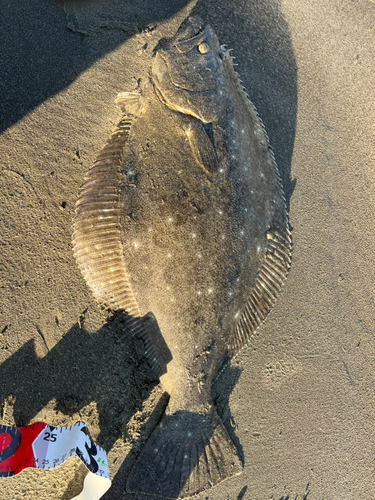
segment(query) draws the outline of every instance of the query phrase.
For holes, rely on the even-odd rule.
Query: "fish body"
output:
[[[291,241],[282,186],[262,123],[242,87],[229,52],[221,47],[213,30],[195,18],[189,18],[173,38],[159,42],[150,76],[137,92],[122,92],[116,100],[126,114],[86,177],[77,206],[73,244],[78,263],[96,298],[102,306],[126,311],[129,332],[144,339],[149,362],[170,397],[164,417],[151,436],[134,467],[127,484],[128,491],[172,498],[191,496],[240,471],[241,466],[237,453],[214,408],[211,396],[211,384],[224,355],[233,356],[243,346],[274,304],[290,264]],[[170,354],[165,374],[160,372],[157,341],[152,338],[150,322],[159,329]]]

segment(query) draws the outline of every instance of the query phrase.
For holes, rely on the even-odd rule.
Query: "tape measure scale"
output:
[[[98,500],[109,488],[111,483],[106,452],[91,439],[87,427],[82,421],[66,427],[55,427],[42,422],[37,422],[24,427],[18,428],[0,425],[0,477],[10,477],[16,475],[26,468],[51,469],[63,464],[67,459],[74,456],[80,459],[89,471],[85,479],[83,491],[74,499],[79,500]]]

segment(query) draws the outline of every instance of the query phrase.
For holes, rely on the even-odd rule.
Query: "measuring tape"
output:
[[[0,425],[0,477],[10,477],[16,475],[26,468],[49,469],[54,468],[62,464],[69,458],[74,456],[79,458],[84,464],[89,472],[84,481],[84,486],[82,492],[71,500],[99,500],[110,487],[111,483],[106,452],[92,441],[86,425],[82,422],[66,427],[54,427],[42,422],[37,422],[24,427],[18,428]]]

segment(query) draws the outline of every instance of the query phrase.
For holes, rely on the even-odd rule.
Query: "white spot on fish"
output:
[[[264,178],[264,174],[262,172],[260,175],[261,178]]]
[[[257,252],[260,252],[261,250],[261,248],[259,244],[257,247]]]
[[[235,155],[232,155],[232,159],[235,159]]]
[[[222,173],[225,171],[222,169],[220,169],[219,172]]]
[[[195,238],[196,236],[196,234],[194,233],[192,233],[192,238]]]
[[[234,317],[236,320],[238,318],[239,314],[238,312],[237,312]]]
[[[246,213],[248,210],[246,207],[245,209],[244,209]]]
[[[232,296],[232,292],[228,292],[230,293],[227,295]]]
[[[154,450],[155,453],[158,453],[158,449],[156,447]]]
[[[173,257],[172,256],[170,253],[166,256],[169,258]]]
[[[219,215],[222,215],[223,212],[220,210],[218,211]]]
[[[244,231],[243,230],[239,233],[242,235],[244,235]]]
[[[209,291],[208,292],[209,294],[213,292],[213,289],[211,288],[207,290]]]
[[[200,295],[201,295],[201,291],[198,291],[197,294]]]
[[[197,257],[200,258],[202,257],[201,254],[197,254]]]
[[[187,434],[188,437],[191,437],[192,435],[191,431],[190,433],[189,431]]]
[[[188,457],[189,456],[185,454],[184,457],[184,459],[187,459]]]
[[[244,134],[245,132],[244,128],[243,130],[242,128],[241,133]]]
[[[174,220],[170,217],[168,220],[168,222],[172,222]]]
[[[133,242],[133,244],[134,248],[138,248],[139,244],[137,242]]]

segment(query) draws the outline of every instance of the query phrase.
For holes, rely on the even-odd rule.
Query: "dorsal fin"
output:
[[[274,173],[276,182],[279,192],[281,209],[275,213],[270,223],[270,227],[266,235],[267,239],[267,245],[264,258],[256,277],[250,296],[235,325],[228,346],[228,357],[234,357],[248,341],[261,322],[265,319],[275,302],[288,273],[290,267],[292,246],[291,233],[289,229],[287,210],[282,183],[272,150],[269,146],[268,137],[263,124],[254,106],[250,100],[233,66],[233,59],[228,50],[225,55],[225,63],[231,65],[234,76],[233,80],[239,92],[244,97],[244,104],[264,135],[267,146],[267,155],[265,159]]]
[[[73,225],[74,229],[73,238],[73,250],[79,267],[94,296],[102,307],[114,310],[122,310],[133,318],[140,316],[138,306],[132,291],[123,255],[123,248],[121,240],[120,225],[119,190],[122,154],[128,137],[131,124],[131,118],[125,116],[119,123],[96,159],[92,167],[86,175],[76,206],[76,214]]]

